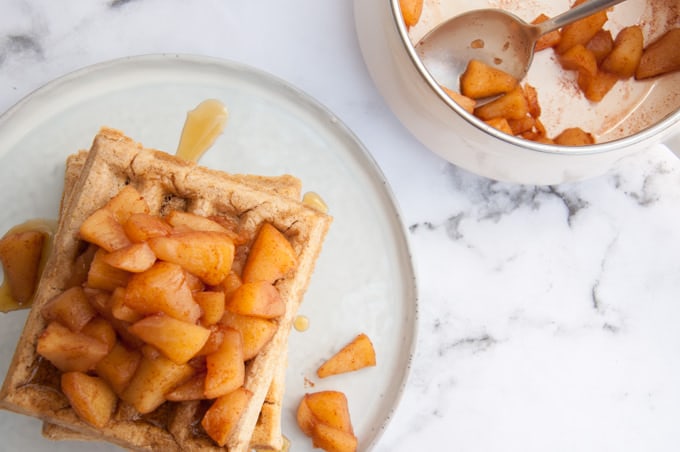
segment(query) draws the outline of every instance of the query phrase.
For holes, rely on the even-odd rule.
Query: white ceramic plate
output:
[[[311,441],[300,433],[293,414],[303,393],[331,388],[347,393],[355,431],[360,441],[360,450],[372,449],[398,404],[408,373],[415,340],[417,308],[415,275],[403,226],[384,177],[362,145],[334,115],[305,94],[268,74],[226,61],[187,56],[157,55],[122,59],[87,68],[59,79],[34,92],[0,117],[0,234],[19,222],[36,217],[55,217],[61,191],[65,157],[74,151],[88,148],[99,127],[105,125],[120,129],[147,146],[174,152],[186,112],[206,98],[218,98],[229,107],[230,119],[223,135],[200,163],[222,170],[270,175],[292,173],[303,180],[303,190],[318,192],[330,207],[334,220],[300,313],[311,320],[308,331],[291,333],[283,430],[291,440],[294,451],[312,450]],[[92,450],[92,444],[50,442],[41,438],[39,421],[0,411],[0,450]],[[362,331],[375,342],[378,366],[320,381],[314,373],[321,361]],[[0,375],[4,376],[25,318],[25,311],[0,315]],[[105,445],[97,450],[116,449]]]

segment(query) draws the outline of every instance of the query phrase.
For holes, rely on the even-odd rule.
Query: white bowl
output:
[[[477,174],[498,180],[530,184],[555,184],[584,179],[605,173],[621,159],[633,153],[643,151],[659,143],[664,143],[680,154],[680,71],[646,81],[620,81],[604,100],[596,104],[588,102],[575,88],[574,75],[560,69],[551,49],[537,53],[526,80],[537,88],[542,110],[542,120],[552,136],[566,127],[578,126],[596,135],[597,145],[569,147],[538,143],[505,134],[469,114],[447,96],[417,57],[414,45],[427,31],[448,18],[474,8],[499,7],[495,1],[426,0],[420,22],[409,30],[403,22],[398,0],[354,0],[356,28],[362,53],[372,78],[390,107],[407,129],[427,147],[450,162]],[[679,24],[677,0],[629,0],[614,8],[605,27],[614,35],[625,25],[642,24],[646,43],[660,35],[667,27]],[[555,0],[548,5],[535,2],[503,2],[504,7],[529,22],[540,13],[554,15],[569,8],[569,0]]]

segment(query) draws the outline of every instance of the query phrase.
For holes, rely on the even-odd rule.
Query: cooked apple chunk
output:
[[[265,345],[271,340],[275,333],[277,328],[277,323],[271,320],[238,314],[226,310],[219,324],[238,330],[241,334],[243,342],[243,348],[244,360],[246,361],[256,356]]]
[[[92,320],[82,327],[81,333],[93,338],[105,344],[109,352],[111,351],[117,341],[116,331],[109,321],[100,316],[96,316]]]
[[[347,399],[344,393],[337,391],[319,391],[321,392],[307,393],[302,399],[298,409],[298,423],[303,432],[309,436],[311,435],[314,425],[318,423],[323,423],[346,432],[353,432]]]
[[[131,215],[139,213],[149,213],[150,210],[148,204],[142,195],[131,185],[126,185],[103,207],[112,213],[117,222],[122,224],[126,222]]]
[[[518,86],[518,80],[511,75],[499,69],[490,66],[478,60],[471,59],[460,78],[461,94],[472,99],[480,99],[510,92]]]
[[[526,116],[529,112],[529,106],[522,88],[519,86],[511,91],[490,102],[477,107],[474,112],[475,116],[485,121],[491,119],[500,117],[508,119],[520,119]]]
[[[95,376],[91,376],[81,372],[67,372],[61,375],[61,390],[67,398],[71,406],[78,415],[86,422],[98,428],[104,427],[108,422],[117,404],[117,396],[104,380]]]
[[[4,276],[9,287],[12,298],[21,305],[28,303],[33,296],[36,287],[43,247],[46,237],[46,233],[35,231],[26,231],[8,234],[0,240],[0,259],[3,268]]]
[[[339,374],[358,370],[367,367],[376,365],[376,354],[372,343],[368,336],[362,333],[345,346],[320,366],[317,371],[317,375],[321,378]]]
[[[357,450],[358,440],[354,434],[338,429],[322,423],[315,424],[311,435],[312,439],[312,443],[315,448],[320,448],[327,452],[353,452]]]
[[[225,328],[223,340],[218,350],[206,356],[206,366],[207,372],[205,382],[205,394],[206,398],[216,398],[224,395],[234,390],[243,385],[245,377],[245,368],[243,356],[243,348],[241,336],[239,332],[229,328]]]
[[[188,364],[178,364],[161,355],[152,356],[144,355],[139,364],[133,377],[121,395],[121,399],[135,407],[138,412],[142,414],[150,413],[166,401],[165,394],[194,375],[195,371],[193,367]]]
[[[179,265],[189,272],[197,276],[207,284],[212,285],[217,285],[229,274],[234,257],[234,244],[229,234],[211,231],[191,231],[174,234],[167,237],[159,237],[153,238],[148,241],[150,247],[159,259]]]
[[[37,340],[37,352],[52,363],[56,367],[63,372],[76,371],[86,372],[92,369],[108,352],[108,345],[82,333],[73,332],[56,321],[51,321]]]
[[[197,303],[195,302],[184,271],[179,265],[161,261],[155,264],[147,271],[132,275],[125,291],[125,304],[141,314],[148,315],[162,312],[174,318],[195,324],[201,315],[201,310]]]
[[[142,243],[152,238],[157,237],[168,236],[172,231],[172,227],[161,218],[153,215],[142,213],[137,213],[130,216],[123,224],[123,228],[126,234],[133,242]]]
[[[225,311],[225,296],[224,292],[218,291],[199,291],[194,294],[194,299],[201,308],[203,313],[201,319],[201,323],[205,326],[213,325],[221,319]]]
[[[156,262],[156,256],[146,242],[142,243],[135,243],[107,254],[103,256],[103,261],[109,265],[115,268],[130,272],[137,273],[147,270]]]
[[[644,79],[680,70],[680,52],[677,51],[680,46],[680,27],[676,27],[669,30],[650,44],[646,46],[641,57],[635,76],[638,79]]]
[[[207,411],[202,419],[201,424],[208,435],[220,446],[224,446],[243,413],[248,402],[252,396],[252,393],[244,387],[239,387],[233,391],[218,398],[215,401]]]
[[[106,251],[102,249],[98,249],[95,253],[90,266],[87,277],[86,286],[95,289],[101,289],[109,292],[115,290],[115,288],[125,286],[130,278],[130,273],[121,269],[113,267],[105,262]]]
[[[168,393],[166,397],[169,401],[181,402],[182,401],[189,401],[205,399],[205,373],[199,373],[190,378],[189,380],[181,384]]]
[[[102,208],[97,210],[84,221],[80,228],[80,237],[84,240],[97,245],[109,252],[128,246],[131,242],[124,230],[122,225],[115,219],[114,215],[110,210]]]
[[[638,68],[643,52],[643,34],[640,26],[635,25],[623,28],[617,35],[614,41],[613,49],[609,54],[602,62],[601,69],[617,76],[622,79],[629,78],[633,76]]]
[[[129,327],[129,331],[137,336],[145,342],[154,346],[169,359],[178,364],[186,363],[204,346],[210,334],[210,330],[201,326],[181,321],[163,314],[157,314],[143,318]]]
[[[121,394],[131,380],[143,355],[139,350],[127,347],[120,342],[117,342],[108,354],[98,362],[95,368],[97,375],[105,379],[116,393]]]
[[[88,300],[82,287],[76,286],[65,291],[45,303],[41,309],[42,316],[48,321],[56,320],[70,329],[70,330],[78,332],[98,314]]]
[[[286,275],[297,266],[297,257],[293,248],[290,243],[282,233],[270,223],[264,223],[260,228],[248,255],[242,274],[242,282],[267,281],[272,283]]]

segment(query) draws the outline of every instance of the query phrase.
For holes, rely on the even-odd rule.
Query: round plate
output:
[[[225,102],[231,114],[225,131],[200,164],[229,172],[267,175],[292,174],[302,179],[304,191],[316,191],[327,203],[334,219],[300,312],[311,321],[308,331],[291,333],[282,429],[296,451],[312,450],[310,439],[303,436],[295,422],[295,411],[303,393],[329,389],[346,392],[361,451],[373,447],[397,406],[406,380],[415,343],[417,308],[416,281],[405,232],[392,196],[383,175],[360,142],[333,114],[296,88],[265,73],[227,61],[190,56],[156,55],[116,60],[86,68],[52,82],[25,98],[0,118],[0,189],[3,199],[0,215],[0,233],[29,218],[57,216],[66,155],[88,147],[101,125],[119,129],[146,146],[174,152],[187,111],[209,97]],[[4,450],[90,450],[86,444],[49,442],[41,437],[39,421],[2,411],[0,415],[0,434]],[[374,341],[378,366],[320,380],[314,372],[321,362],[363,331]],[[25,318],[25,311],[0,315],[0,376],[5,374]]]

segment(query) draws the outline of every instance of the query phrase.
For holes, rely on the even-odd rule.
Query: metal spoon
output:
[[[526,74],[532,62],[535,43],[541,36],[604,9],[620,3],[625,0],[590,0],[583,3],[553,18],[536,25],[528,24],[513,14],[497,9],[483,9],[470,11],[454,17],[442,23],[426,34],[416,45],[416,50],[423,64],[437,82],[452,89],[459,89],[459,78],[471,59],[476,59],[506,72],[521,80]]]

